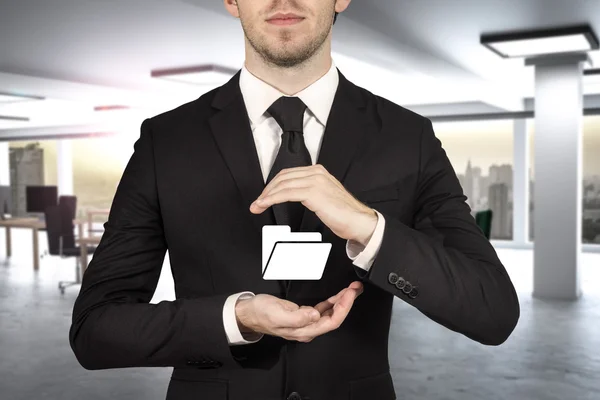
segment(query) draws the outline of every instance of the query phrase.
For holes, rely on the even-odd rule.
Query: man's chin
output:
[[[297,65],[301,63],[306,60],[306,57],[297,53],[291,53],[287,52],[285,53],[281,52],[279,53],[271,53],[266,57],[268,61],[276,65],[281,66],[292,66]]]
[[[301,64],[304,60],[292,59],[273,59],[269,61],[274,65],[278,67],[285,68],[289,68],[294,67]]]

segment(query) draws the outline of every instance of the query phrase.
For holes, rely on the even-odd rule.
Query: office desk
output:
[[[95,235],[97,236],[80,237],[75,241],[79,244],[81,253],[80,253],[82,273],[84,273],[88,266],[88,257],[87,246],[96,246],[99,244],[102,237],[101,235]]]
[[[11,228],[23,228],[32,229],[33,239],[33,267],[36,272],[39,268],[39,229],[45,229],[45,223],[36,218],[11,218],[4,220],[0,220],[0,227],[6,227],[6,248],[7,258],[12,257]]]
[[[5,227],[6,231],[6,248],[7,258],[10,258],[12,255],[11,228],[21,228],[32,229],[33,239],[32,237],[33,257],[33,267],[35,271],[39,270],[39,231],[46,228],[45,222],[40,220],[37,218],[29,218],[26,217],[22,218],[10,218],[4,220],[0,219],[0,227]],[[80,220],[74,220],[74,224],[78,226],[78,233],[79,237],[83,237],[83,225],[84,221]]]
[[[91,236],[92,231],[93,232],[99,232],[104,230],[95,230],[93,227],[93,219],[94,215],[107,215],[107,219],[110,213],[110,209],[89,209],[85,212],[87,213],[88,223],[88,231]]]

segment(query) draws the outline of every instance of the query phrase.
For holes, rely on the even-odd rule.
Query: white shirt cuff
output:
[[[346,246],[346,251],[349,258],[353,260],[353,264],[369,272],[369,270],[375,259],[380,248],[383,237],[385,224],[385,220],[382,214],[375,210],[378,216],[378,220],[373,234],[366,246],[363,245],[353,240],[348,240]]]
[[[225,331],[229,345],[237,345],[254,343],[260,340],[264,335],[261,333],[242,334],[239,329],[235,313],[235,307],[238,300],[254,297],[254,293],[247,291],[233,294],[227,298],[223,308],[223,319]]]

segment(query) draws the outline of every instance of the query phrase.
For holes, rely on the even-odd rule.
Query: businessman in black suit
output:
[[[430,120],[350,83],[331,60],[331,34],[336,15],[347,8],[351,0],[224,0],[226,9],[241,21],[245,33],[246,57],[244,67],[226,84],[183,106],[144,121],[114,198],[104,234],[85,275],[74,309],[69,341],[78,360],[87,369],[164,366],[175,367],[166,394],[168,400],[282,400],[390,400],[396,398],[388,364],[388,340],[393,299],[398,297],[441,325],[485,345],[499,345],[509,337],[519,318],[519,303],[513,286],[494,250],[475,223],[451,164],[433,131]],[[277,224],[290,225],[293,231],[319,232],[333,246],[321,281],[268,281],[261,278],[261,228]],[[150,304],[167,248],[175,284],[176,300]]]

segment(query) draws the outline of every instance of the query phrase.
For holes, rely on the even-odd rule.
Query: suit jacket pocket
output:
[[[199,399],[206,400],[228,400],[228,381],[224,380],[206,380],[202,381],[198,380],[187,380],[171,378],[167,392],[166,400],[195,400]]]
[[[383,400],[395,400],[396,396],[391,376],[389,372],[386,372],[363,378],[349,381],[350,389],[350,400],[370,400],[374,399]]]
[[[374,203],[399,199],[399,190],[396,184],[377,187],[372,189],[357,191],[354,195],[357,199],[364,203],[370,204]]]

